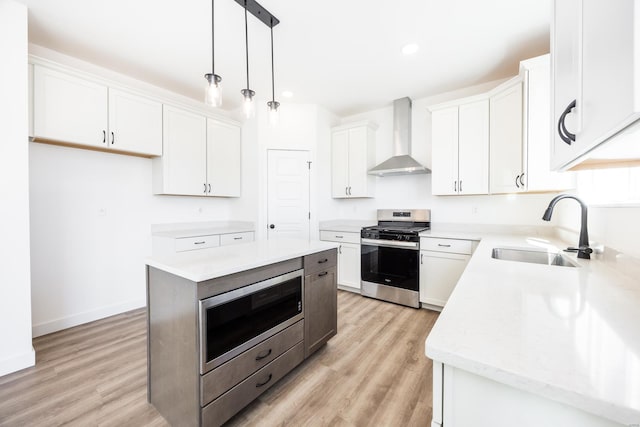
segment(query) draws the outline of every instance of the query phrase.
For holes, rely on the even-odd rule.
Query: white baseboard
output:
[[[338,289],[354,293],[356,293],[360,294],[361,292],[359,288],[356,288],[348,286],[338,284],[337,287]]]
[[[68,328],[86,323],[146,306],[146,299],[140,300],[132,300],[107,306],[101,307],[88,311],[74,314],[61,318],[37,324],[32,326],[32,333],[33,337],[37,337]]]
[[[32,347],[31,350],[25,353],[6,359],[0,361],[0,377],[35,365],[35,352]]]

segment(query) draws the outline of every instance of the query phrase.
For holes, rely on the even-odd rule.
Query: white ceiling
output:
[[[393,99],[405,96],[420,98],[471,85],[515,75],[520,60],[549,52],[550,0],[325,0],[321,1],[261,0],[261,4],[282,22],[274,28],[276,75],[276,100],[282,102],[317,103],[342,116],[390,105]],[[205,73],[211,72],[211,2],[207,0],[20,0],[29,7],[29,37],[32,42],[114,70],[199,100],[204,98]],[[246,86],[244,38],[244,10],[233,0],[215,0],[216,73],[223,77],[223,108],[231,110],[240,106],[240,90]],[[269,28],[249,14],[249,57],[252,88],[265,103],[271,91]],[[418,43],[421,49],[412,56],[402,56],[401,47],[410,42]],[[280,93],[284,90],[293,91],[294,98],[284,100]]]

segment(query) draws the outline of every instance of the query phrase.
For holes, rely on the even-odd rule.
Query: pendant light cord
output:
[[[246,52],[246,61],[247,81],[247,89],[249,89],[249,70],[248,49],[248,34],[247,13],[247,1],[245,0],[244,4],[245,8],[245,32]]]
[[[270,28],[271,32],[271,52],[272,72],[272,101],[275,102],[275,94],[274,73],[274,59],[273,28],[273,19],[271,19],[271,24]]]
[[[211,0],[211,74],[215,75],[216,73],[216,54],[215,35],[214,37],[215,32],[213,30],[213,25],[215,14],[213,4],[216,0]]]

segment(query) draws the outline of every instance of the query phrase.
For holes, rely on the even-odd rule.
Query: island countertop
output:
[[[426,341],[426,354],[434,360],[549,398],[626,425],[640,422],[640,303],[640,286],[634,276],[623,273],[619,255],[611,259],[601,259],[581,260],[572,255],[564,254],[580,267],[576,268],[532,264],[493,259],[491,255],[493,247],[525,247],[541,250],[564,247],[546,239],[500,236],[484,236]]]
[[[206,249],[181,252],[169,255],[146,258],[147,265],[195,282],[200,282],[283,261],[339,247],[336,243],[285,238],[270,240],[263,240],[236,245],[215,247]]]

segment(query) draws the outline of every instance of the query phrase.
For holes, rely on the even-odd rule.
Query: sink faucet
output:
[[[587,228],[587,205],[580,199],[574,196],[566,194],[561,194],[552,199],[545,211],[542,219],[546,221],[550,221],[555,206],[558,201],[567,198],[575,199],[581,205],[581,226],[577,251],[578,253],[577,257],[583,259],[590,259],[590,255],[593,251],[589,246],[589,240]]]

